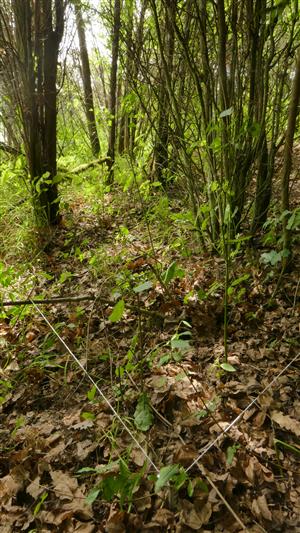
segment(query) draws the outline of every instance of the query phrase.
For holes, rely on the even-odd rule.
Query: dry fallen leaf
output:
[[[262,517],[267,520],[272,521],[272,515],[269,509],[265,495],[262,495],[252,502],[252,510],[257,517],[258,518]]]
[[[36,500],[41,493],[44,489],[40,485],[40,477],[38,476],[27,486],[26,491],[29,494]]]
[[[271,415],[271,419],[279,425],[280,427],[292,432],[297,436],[300,437],[300,422],[294,419],[289,416],[282,413],[278,411],[272,411]]]
[[[199,531],[202,526],[208,522],[212,513],[212,509],[211,505],[208,501],[199,511],[195,509],[194,505],[190,502],[184,499],[181,503],[183,508],[180,514],[180,518],[182,523],[187,526],[194,530]]]
[[[73,478],[67,474],[66,474],[60,470],[55,471],[51,471],[50,474],[53,481],[53,486],[56,496],[64,500],[73,500],[74,494],[78,486],[78,482],[77,479]]]

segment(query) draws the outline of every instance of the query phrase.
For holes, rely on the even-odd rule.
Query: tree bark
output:
[[[289,192],[289,183],[292,166],[293,144],[296,125],[296,121],[299,110],[300,96],[300,52],[298,51],[292,88],[291,98],[289,108],[288,122],[287,126],[284,149],[284,156],[281,185],[281,206],[283,217],[283,227],[282,231],[283,243],[283,250],[289,252],[289,255],[283,257],[283,269],[285,270],[290,262],[292,253],[291,246],[291,232],[288,227],[288,212],[290,203]]]
[[[42,217],[50,225],[58,223],[59,219],[59,206],[57,185],[54,179],[57,173],[56,162],[56,140],[57,92],[56,86],[59,45],[61,41],[64,29],[64,0],[41,0],[37,3],[30,0],[12,0],[12,11],[14,19],[14,36],[16,55],[11,66],[16,79],[20,81],[19,85],[14,87],[13,98],[21,113],[24,142],[33,192],[34,201],[38,218]]]
[[[114,180],[114,168],[116,144],[116,121],[117,99],[117,76],[118,68],[119,46],[120,36],[121,14],[121,4],[120,0],[114,0],[114,19],[113,28],[112,51],[111,73],[110,78],[110,110],[111,122],[109,136],[109,145],[107,155],[109,161],[108,166],[109,173],[108,178],[108,183],[112,184]]]
[[[86,41],[84,21],[82,15],[81,8],[78,1],[74,1],[74,5],[76,18],[76,23],[79,42],[80,49],[81,69],[81,73],[84,91],[85,111],[87,120],[89,136],[93,155],[97,157],[100,151],[100,144],[96,124],[94,103],[91,79],[91,75],[89,58]]]

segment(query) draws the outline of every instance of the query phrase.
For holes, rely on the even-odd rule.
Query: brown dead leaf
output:
[[[294,419],[287,415],[285,415],[279,411],[272,411],[271,415],[271,419],[279,425],[280,427],[292,432],[297,436],[300,437],[300,422]]]
[[[105,527],[105,532],[108,533],[126,533],[125,521],[125,517],[126,513],[123,511],[115,511],[117,512],[112,512],[107,521]]]
[[[157,523],[157,524],[161,526],[166,527],[170,525],[174,522],[174,512],[173,514],[170,510],[163,508],[158,509],[158,510],[153,518],[153,521]]]
[[[208,502],[200,509],[202,510],[197,511],[192,503],[186,500],[182,500],[181,504],[183,508],[180,514],[180,519],[183,524],[189,527],[194,530],[199,531],[202,526],[208,522],[212,513],[212,508],[210,503]]]
[[[26,334],[26,338],[27,342],[31,343],[36,337],[37,336],[37,332],[35,331],[30,331]]]
[[[87,439],[86,440],[78,442],[77,445],[77,456],[81,459],[79,460],[84,460],[88,455],[94,451],[97,446],[97,442],[93,442]]]
[[[257,517],[257,518],[261,518],[262,517],[267,520],[272,521],[272,515],[269,509],[267,501],[265,495],[262,495],[252,502],[252,510]]]
[[[51,471],[50,474],[53,481],[53,485],[54,491],[57,497],[61,499],[68,500],[73,500],[74,494],[78,486],[78,480],[59,470],[55,471]]]
[[[137,466],[142,467],[144,464],[145,460],[145,456],[143,452],[138,448],[134,447],[136,448],[133,448],[130,455],[132,460]]]
[[[23,481],[12,476],[12,475],[9,474],[4,477],[0,479],[0,500],[2,504],[8,501],[11,497],[17,495],[18,491],[22,489],[23,485]]]
[[[178,463],[185,467],[189,466],[194,460],[197,456],[197,452],[194,447],[187,445],[181,445],[174,455],[174,463]]]
[[[44,459],[48,462],[50,462],[61,454],[65,449],[65,443],[62,441],[61,441],[44,456]]]
[[[258,412],[256,416],[254,417],[253,422],[254,425],[259,428],[262,427],[265,421],[266,417],[266,411],[267,410],[263,409],[262,410]]]
[[[92,533],[96,532],[96,526],[91,523],[84,523],[86,524],[80,523],[82,524],[78,524],[72,531],[74,531],[74,533]]]
[[[44,489],[40,486],[40,477],[38,476],[27,486],[26,491],[29,494],[36,500],[41,493]]]

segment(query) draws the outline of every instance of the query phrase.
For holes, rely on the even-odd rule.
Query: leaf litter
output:
[[[227,372],[215,363],[223,357],[222,260],[197,254],[182,257],[170,247],[161,245],[160,235],[155,236],[156,258],[149,251],[149,241],[133,205],[125,215],[115,212],[108,224],[96,215],[86,215],[87,207],[81,202],[74,205],[73,222],[69,219],[56,235],[33,275],[36,294],[49,297],[87,293],[96,296],[95,302],[54,304],[45,308],[47,317],[96,382],[165,477],[160,484],[155,473],[145,462],[145,457],[104,402],[91,387],[65,349],[32,308],[22,318],[2,319],[0,326],[1,375],[0,486],[1,523],[0,533],[39,531],[118,532],[242,532],[241,526],[219,496],[219,492],[249,531],[298,532],[300,527],[299,438],[300,434],[299,361],[295,362],[245,414],[202,458],[200,471],[197,465],[184,474],[198,456],[249,404],[299,352],[299,310],[296,270],[284,279],[272,305],[266,305],[276,281],[265,281],[266,269],[245,266],[251,277],[242,300],[230,304],[229,363],[236,372]],[[163,285],[153,273],[160,264],[165,265]],[[128,225],[130,239],[121,237],[117,227]],[[244,275],[242,264],[236,267],[236,277]],[[211,485],[203,474],[202,466],[209,475]]]

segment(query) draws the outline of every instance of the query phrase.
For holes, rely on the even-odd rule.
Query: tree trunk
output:
[[[157,181],[165,185],[166,183],[166,177],[165,173],[168,168],[169,160],[168,148],[169,144],[170,122],[170,110],[165,68],[162,59],[161,70],[160,85],[158,95],[158,122],[156,140],[154,148],[154,168]],[[166,65],[169,77],[172,82],[173,75],[174,37],[175,39],[174,29],[172,22],[176,15],[176,8],[177,0],[167,0],[164,15],[164,28],[165,32],[163,45]]]
[[[116,120],[117,98],[117,77],[118,65],[119,47],[120,35],[121,13],[121,4],[120,0],[115,0],[114,5],[114,19],[113,28],[112,51],[111,73],[110,80],[110,108],[111,122],[109,136],[109,143],[107,155],[109,159],[108,170],[109,168],[108,183],[112,184],[114,180],[114,167],[116,144]]]
[[[59,222],[59,206],[57,185],[54,179],[56,175],[56,142],[57,90],[56,86],[59,45],[62,38],[64,27],[64,0],[58,0],[43,0],[36,2],[29,0],[13,0],[12,7],[14,18],[14,37],[17,56],[11,66],[14,72],[15,78],[21,82],[14,87],[13,98],[21,113],[25,148],[33,192],[35,206],[38,217],[42,216],[43,220],[51,225]]]
[[[292,91],[289,109],[288,122],[286,133],[284,149],[284,156],[281,186],[281,205],[283,217],[283,231],[282,235],[283,239],[283,250],[289,252],[289,255],[284,254],[283,261],[283,269],[286,269],[291,260],[291,233],[288,227],[288,213],[286,213],[289,209],[289,182],[292,166],[293,144],[296,125],[296,121],[299,110],[300,94],[300,52],[298,53],[296,61],[295,73],[293,81]]]
[[[74,3],[76,19],[76,23],[80,49],[81,69],[81,73],[84,90],[85,111],[87,120],[89,136],[93,155],[97,157],[100,151],[100,144],[97,129],[95,115],[93,94],[91,80],[90,64],[86,42],[85,29],[80,5],[77,0]]]

